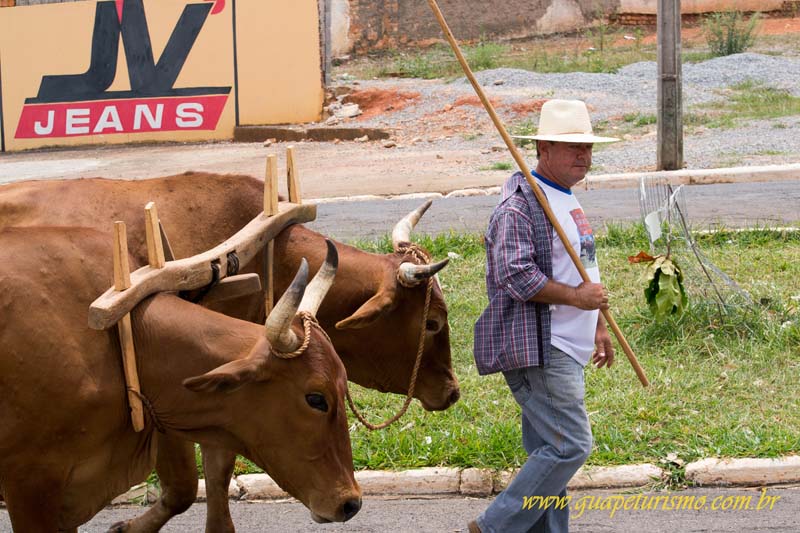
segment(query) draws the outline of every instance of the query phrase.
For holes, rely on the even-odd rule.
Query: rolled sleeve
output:
[[[508,210],[495,217],[494,248],[497,268],[496,273],[497,277],[496,282],[498,287],[506,292],[515,300],[524,302],[529,300],[544,287],[548,279],[535,262],[536,254],[533,235],[533,225],[530,219],[521,212],[514,210]]]

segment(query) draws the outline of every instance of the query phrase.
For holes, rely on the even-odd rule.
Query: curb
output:
[[[396,496],[415,497],[446,496],[489,497],[500,492],[506,488],[518,470],[501,470],[470,468],[462,469],[442,467],[430,467],[403,471],[359,471],[354,474],[365,496]],[[776,459],[730,459],[708,458],[688,464],[685,469],[687,481],[699,486],[758,486],[800,482],[800,456],[789,456]],[[580,469],[568,484],[567,489],[574,490],[645,488],[668,478],[669,472],[652,464],[640,464],[605,467],[585,467]],[[236,500],[255,501],[291,499],[267,474],[248,474],[239,476],[232,480],[228,492],[229,498]],[[141,483],[114,500],[111,504],[139,504],[145,501],[152,503],[158,496],[158,491]],[[204,479],[199,481],[197,501],[205,501],[206,495]]]
[[[800,164],[724,168],[716,169],[685,169],[674,171],[664,171],[610,174],[591,176],[574,187],[578,189],[586,188],[590,190],[631,188],[639,187],[639,177],[660,178],[668,180],[671,185],[703,185],[712,184],[751,183],[788,180],[800,180]],[[444,193],[436,192],[378,196],[374,195],[364,195],[344,197],[330,197],[308,200],[308,202],[317,204],[383,200],[432,199],[499,195],[502,187],[493,186],[484,188],[471,188],[459,189]]]
[[[353,127],[305,126],[290,125],[286,126],[237,126],[234,130],[233,142],[263,142],[269,139],[274,139],[274,142],[299,142],[305,140],[328,142],[336,140],[351,141],[366,137],[370,140],[379,140],[388,139],[392,136],[389,130],[379,128],[363,127]]]
[[[686,479],[698,485],[759,485],[785,483],[794,483],[800,481],[800,456],[791,456],[778,459],[723,459],[711,458],[698,461],[686,466]]]
[[[602,189],[623,188],[638,186],[638,178],[642,177],[667,179],[673,185],[693,185],[706,184],[777,181],[787,179],[800,179],[800,164],[722,168],[718,169],[683,169],[675,171],[661,171],[590,176],[588,180],[589,189]]]

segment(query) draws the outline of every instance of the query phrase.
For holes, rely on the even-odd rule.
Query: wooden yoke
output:
[[[294,159],[294,146],[289,146],[286,153],[287,161],[287,175],[289,202],[298,204],[302,203],[300,190],[299,187],[299,180],[296,169]]]
[[[140,390],[133,338],[130,313],[126,313],[117,324],[122,355],[127,394],[133,427],[136,432],[142,431],[144,427],[143,405],[139,396]],[[114,246],[113,253],[114,275],[114,291],[121,292],[129,289],[131,285],[130,270],[128,258],[127,236],[125,223],[117,220],[114,224]]]
[[[273,154],[267,157],[264,193],[264,214],[271,217],[277,214],[279,202],[278,197],[278,187],[277,183],[278,173],[277,156]],[[265,255],[263,269],[265,307],[265,316],[268,316],[272,309],[274,301],[274,241],[271,240],[267,245],[264,251]]]
[[[163,242],[168,242],[166,235],[159,221],[155,204],[151,201],[145,207],[145,222],[148,257],[150,267],[158,269],[164,268],[166,260]]]
[[[111,288],[92,303],[89,312],[89,327],[97,330],[108,329],[118,322],[147,296],[160,292],[199,289],[215,280],[214,269],[218,272],[218,281],[228,277],[228,262],[235,257],[241,265],[247,264],[279,233],[288,225],[313,221],[316,216],[316,205],[283,202],[278,204],[273,217],[262,213],[233,236],[211,250],[188,258],[164,262],[163,268],[155,268],[151,264],[160,264],[163,259],[163,249],[158,238],[154,238],[153,251],[156,255],[150,258],[151,265],[145,266],[130,274],[130,287],[121,292]],[[153,222],[153,235],[159,235],[157,215],[152,209],[150,217]],[[264,193],[272,199],[276,192]],[[160,248],[161,252],[160,260],[157,253]],[[277,190],[272,186],[271,191]]]

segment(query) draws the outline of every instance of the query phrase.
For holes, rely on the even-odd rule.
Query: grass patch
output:
[[[800,364],[800,310],[794,296],[800,296],[795,279],[800,275],[800,234],[767,232],[721,233],[698,237],[703,250],[757,299],[769,299],[768,308],[740,312],[723,320],[707,306],[692,306],[682,318],[655,324],[644,304],[641,269],[627,263],[626,257],[648,245],[642,227],[609,227],[598,239],[598,251],[606,282],[613,296],[614,314],[654,385],[648,390],[642,389],[622,353],[611,372],[587,370],[587,405],[595,432],[595,450],[588,463],[597,465],[655,462],[673,453],[684,462],[711,455],[770,457],[795,452],[800,446],[800,403],[794,391]],[[504,468],[524,462],[518,424],[519,412],[500,376],[478,377],[472,358],[472,326],[485,306],[484,259],[480,236],[451,236],[438,245],[461,256],[440,274],[450,311],[454,365],[462,386],[462,401],[444,413],[425,413],[417,404],[398,426],[376,434],[359,427],[352,432],[355,462],[358,468],[403,468],[444,465]],[[358,404],[376,419],[393,413],[401,399],[357,388]]]
[[[482,167],[481,168],[482,171],[509,171],[514,168],[514,164],[509,162],[496,162],[488,166]]]
[[[758,81],[748,80],[721,91],[724,100],[696,107],[684,115],[684,125],[689,126],[703,126],[709,128],[718,128],[727,129],[735,127],[742,121],[749,120],[760,120],[773,119],[788,116],[800,115],[800,98],[792,95],[789,91],[767,86]]]
[[[538,127],[535,121],[531,119],[526,119],[526,120],[512,124],[510,128],[510,134],[513,136],[535,136],[538,130]],[[532,139],[521,139],[515,138],[514,143],[518,146],[528,148],[535,148],[536,144],[536,141]]]
[[[622,67],[636,62],[657,60],[656,43],[644,44],[645,37],[653,35],[652,30],[644,31],[640,28],[619,27],[605,25],[567,36],[543,37],[532,38],[510,44],[502,44],[485,41],[462,48],[474,71],[501,67],[518,68],[544,73],[589,72],[616,72]],[[396,77],[441,78],[448,79],[462,76],[461,70],[448,46],[440,44],[424,49],[383,52],[350,60],[334,67],[334,76],[340,79],[347,73],[346,79],[370,79],[374,77]],[[749,48],[752,52],[782,56],[785,50],[796,50],[800,45],[800,34],[761,35]],[[715,54],[708,42],[701,38],[682,42],[682,58],[685,63],[695,63],[714,58]]]
[[[460,66],[449,48],[443,45],[437,45],[427,50],[417,50],[409,52],[391,52],[382,58],[377,59],[378,66],[374,75],[380,77],[421,78],[425,79],[446,78],[456,77],[462,73]],[[482,42],[475,45],[463,47],[463,52],[473,71],[478,71],[496,68],[501,65],[501,57],[509,50],[506,45],[490,42]]]
[[[611,370],[586,369],[587,407],[594,431],[594,450],[588,462],[591,466],[634,463],[677,464],[711,456],[734,457],[773,457],[797,452],[800,447],[800,397],[796,391],[800,362],[800,233],[759,230],[743,232],[726,231],[696,236],[703,253],[766,306],[734,312],[722,319],[714,309],[693,303],[682,317],[655,324],[644,302],[641,265],[628,265],[627,257],[649,246],[642,225],[597,228],[597,252],[605,283],[610,290],[614,316],[653,385],[644,390],[618,346],[616,363]],[[449,309],[453,363],[462,388],[462,400],[445,412],[426,413],[415,401],[402,421],[383,431],[371,432],[353,420],[352,439],[355,467],[361,469],[400,469],[433,466],[508,468],[524,463],[519,423],[519,410],[500,375],[479,377],[472,358],[472,334],[474,323],[486,305],[484,278],[485,258],[481,235],[452,234],[418,240],[439,260],[452,251],[459,255],[439,274]],[[351,384],[355,402],[371,421],[391,416],[402,403],[402,396],[381,394]],[[353,243],[363,249],[384,254],[392,248],[387,235],[383,239]],[[681,468],[676,469],[671,484],[680,485]],[[237,465],[237,471],[249,471],[244,461]]]
[[[730,110],[742,119],[767,119],[800,114],[800,98],[794,96],[786,90],[769,87],[758,81],[749,80],[732,87],[729,106]]]
[[[703,26],[703,31],[711,53],[715,56],[724,56],[743,52],[754,44],[760,17],[760,13],[754,13],[746,21],[740,11],[714,12],[706,17]]]
[[[689,63],[699,63],[716,57],[711,53],[707,51],[695,50],[691,50],[693,51],[682,52],[682,61],[684,64]]]
[[[621,35],[622,31],[607,27],[588,31],[584,36],[575,36],[554,47],[547,39],[539,38],[514,46],[490,42],[483,42],[462,47],[464,54],[473,71],[487,70],[501,67],[516,68],[545,73],[587,72],[612,73],[629,64],[641,61],[653,61],[657,59],[655,45],[641,46],[639,42],[642,36],[638,36],[635,44],[614,44],[615,38]],[[444,45],[436,45],[428,49],[399,52],[395,51],[376,56],[347,66],[348,73],[356,73],[356,77],[364,78],[379,77],[395,77],[432,79],[436,78],[451,79],[462,75],[461,68],[449,48]]]
[[[465,48],[465,56],[472,69],[476,71],[493,69],[497,67],[503,54],[507,51],[508,47],[504,45],[492,42],[482,42],[477,45],[471,46]]]
[[[636,127],[640,127],[648,125],[652,125],[657,123],[657,116],[654,114],[630,113],[623,115],[623,121],[627,123],[631,124]]]

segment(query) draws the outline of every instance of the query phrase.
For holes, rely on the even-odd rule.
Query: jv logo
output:
[[[37,96],[26,100],[16,134],[16,138],[34,138],[182,130],[215,130],[232,87],[201,87],[175,88],[175,83],[209,15],[221,12],[225,6],[224,0],[186,4],[158,61],[154,57],[143,0],[110,0],[97,2],[96,8],[89,69],[81,74],[43,75]],[[123,44],[131,90],[109,91],[117,73],[117,62],[120,40]]]

